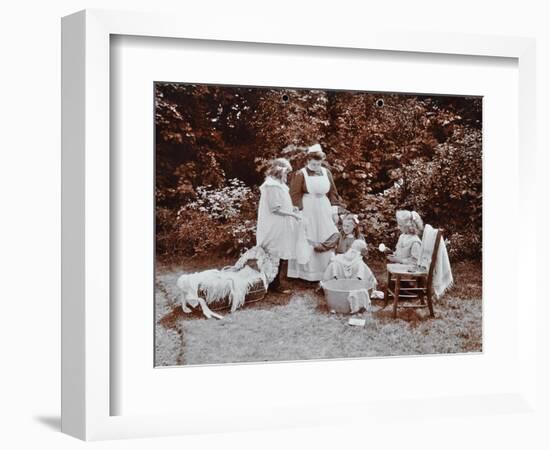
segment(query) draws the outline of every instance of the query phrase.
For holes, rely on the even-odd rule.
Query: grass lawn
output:
[[[366,327],[352,327],[347,324],[349,316],[332,314],[327,310],[322,292],[315,293],[315,285],[298,280],[292,282],[293,294],[288,296],[270,293],[262,300],[248,305],[232,314],[228,310],[218,311],[225,316],[223,320],[205,319],[199,311],[188,315],[183,313],[177,299],[176,279],[183,273],[232,264],[234,260],[200,261],[192,259],[175,266],[159,265],[157,269],[155,302],[156,310],[155,360],[157,366],[320,359],[334,358],[472,352],[482,351],[482,279],[480,262],[466,261],[452,265],[456,285],[440,300],[434,304],[436,318],[429,318],[427,309],[413,310],[398,310],[398,319],[391,318],[391,305],[379,312],[381,303],[375,303],[374,312],[355,315],[366,319]],[[384,260],[369,263],[381,288],[386,276]]]

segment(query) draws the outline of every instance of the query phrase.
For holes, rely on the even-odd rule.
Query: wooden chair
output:
[[[393,318],[397,318],[397,311],[398,307],[405,308],[428,308],[431,317],[434,317],[432,297],[432,279],[440,243],[443,233],[440,228],[437,233],[431,257],[431,262],[428,269],[412,264],[387,264],[387,273],[388,271],[387,284],[385,290],[384,305],[381,309],[386,308],[390,302],[390,298],[393,299]],[[408,301],[420,300],[418,304],[412,304],[398,305],[399,300]],[[404,281],[412,286],[403,286]]]

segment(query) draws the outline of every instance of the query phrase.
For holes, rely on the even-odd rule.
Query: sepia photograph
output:
[[[154,82],[155,163],[155,359],[156,367],[466,353],[482,353],[482,97],[472,96],[357,91],[310,88],[239,86]]]

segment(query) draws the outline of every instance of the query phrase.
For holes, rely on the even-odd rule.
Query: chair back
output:
[[[428,273],[430,279],[434,270],[440,243],[443,235],[443,230],[439,229],[433,229],[430,225],[426,225],[423,236],[421,246],[421,253],[419,258],[418,265],[424,268]],[[435,232],[435,239],[432,234],[428,235],[429,231]],[[433,244],[431,243],[431,239],[433,239]]]

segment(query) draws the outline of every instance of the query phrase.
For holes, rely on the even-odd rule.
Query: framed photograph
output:
[[[518,284],[534,270],[535,248],[505,238],[508,228],[535,226],[531,174],[534,164],[534,42],[525,38],[386,33],[382,30],[329,36],[317,30],[235,29],[229,25],[208,32],[195,22],[165,15],[95,11],[82,11],[63,19],[63,207],[62,428],[65,433],[87,440],[266,428],[355,421],[394,420],[401,414],[430,416],[422,404],[429,400],[442,415],[492,415],[505,408],[519,414],[533,410],[536,393],[536,344],[535,285]],[[384,388],[371,390],[377,379]]]

